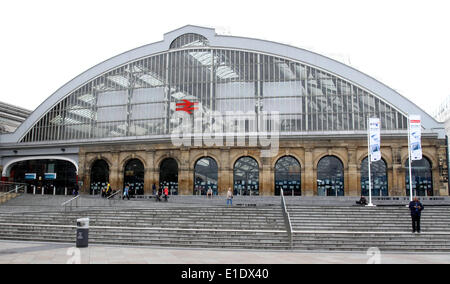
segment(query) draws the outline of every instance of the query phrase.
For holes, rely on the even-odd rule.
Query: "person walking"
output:
[[[233,192],[232,193],[231,188],[229,188],[227,194],[227,207],[228,205],[232,206]]]
[[[164,188],[164,197],[166,203],[168,200],[169,190],[167,186]]]
[[[208,187],[207,196],[208,198],[212,198],[213,192],[211,188],[212,187]]]
[[[156,195],[156,188],[157,190],[155,183],[153,183],[152,187],[153,195]]]
[[[127,184],[124,189],[123,193],[123,197],[122,199],[126,198],[125,197],[129,200],[130,199],[129,194],[129,184]]]
[[[107,187],[105,193],[105,197],[109,197],[109,196],[111,193],[111,186],[109,182],[107,185]]]
[[[421,212],[424,208],[424,207],[417,197],[415,197],[414,200],[409,203],[409,208],[411,212],[412,224],[412,231],[413,233],[418,232],[416,233],[421,233],[420,221],[421,217]]]

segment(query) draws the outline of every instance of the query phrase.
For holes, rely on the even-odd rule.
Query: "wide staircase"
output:
[[[7,240],[41,241],[58,242],[75,242],[76,218],[90,217],[89,243],[106,244],[156,246],[169,247],[215,248],[240,249],[289,249],[289,239],[284,226],[282,213],[279,207],[255,208],[241,208],[186,206],[173,205],[169,206],[148,204],[146,209],[111,208],[105,208],[94,210],[78,210],[70,212],[46,212],[42,211],[14,212],[9,213],[4,211],[0,213],[0,239]]]
[[[286,250],[363,251],[375,246],[382,251],[450,252],[450,206],[441,204],[425,205],[422,218],[422,234],[411,234],[411,220],[408,209],[405,205],[383,206],[369,208],[347,205],[333,206],[316,204],[312,206],[296,204],[294,198],[286,198],[287,210],[290,217],[289,221],[284,217],[280,197],[248,198],[235,198],[234,207],[225,207],[224,197],[211,200],[198,198],[174,198],[167,203],[150,200],[109,200],[84,196],[79,198],[77,205],[69,208],[60,206],[72,197],[63,196],[42,196],[22,195],[5,203],[0,206],[0,239],[7,240],[41,241],[75,243],[76,218],[90,217],[89,243],[100,244],[171,247],[202,248],[251,249]]]
[[[450,252],[450,206],[426,206],[422,214],[421,224],[422,234],[411,234],[411,219],[408,208],[404,206],[380,207],[364,207],[350,206],[346,207],[318,206],[301,206],[289,205],[288,209],[290,216],[293,232],[292,236],[294,249],[319,250],[362,251],[375,246],[382,251],[404,251],[429,252]]]

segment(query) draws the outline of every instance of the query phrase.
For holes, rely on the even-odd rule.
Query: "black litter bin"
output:
[[[77,219],[77,223],[76,240],[76,247],[79,248],[83,248],[88,247],[89,237],[89,218],[84,218],[80,219]]]

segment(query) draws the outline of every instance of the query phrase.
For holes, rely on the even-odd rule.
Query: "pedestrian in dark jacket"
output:
[[[424,208],[424,207],[417,197],[415,197],[414,200],[409,203],[409,208],[411,212],[412,224],[412,232],[414,233],[416,232],[421,233],[420,222],[421,216],[421,212]]]

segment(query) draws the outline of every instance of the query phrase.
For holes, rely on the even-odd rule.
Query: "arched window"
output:
[[[344,173],[343,164],[340,159],[334,156],[326,156],[319,161],[317,169],[317,176],[318,196],[344,196]]]
[[[144,172],[145,172],[143,163],[138,159],[133,159],[129,161],[128,161],[124,169],[124,188],[128,183],[130,187],[129,187],[131,195],[143,195],[144,193]]]
[[[275,195],[280,195],[280,189],[283,189],[285,195],[301,195],[301,168],[300,164],[297,159],[291,156],[285,156],[278,160],[275,166]]]
[[[372,196],[388,196],[388,182],[387,169],[386,162],[382,159],[371,163],[371,168],[372,190]],[[369,187],[368,164],[368,158],[366,157],[361,164],[361,195],[365,196],[369,196]]]
[[[170,46],[170,49],[173,49],[187,47],[200,47],[209,46],[208,40],[204,36],[197,34],[192,33],[188,33],[180,36],[173,41]]]
[[[412,171],[413,193],[414,196],[433,196],[433,190],[432,167],[431,162],[427,158],[423,157],[422,160],[416,160],[412,161]],[[405,182],[406,186],[406,196],[410,196],[409,175],[409,162],[408,158],[405,164],[406,172],[405,176],[407,177]]]
[[[90,190],[90,194],[100,194],[102,189],[106,187],[109,181],[109,167],[106,161],[104,160],[96,160],[93,164],[91,168]]]
[[[259,195],[259,169],[258,162],[254,159],[250,157],[242,157],[237,160],[234,166],[234,195]]]
[[[167,186],[169,190],[169,194],[172,195],[178,195],[178,164],[176,160],[172,158],[167,158],[161,162],[160,169],[160,189],[165,189],[163,188]]]
[[[209,157],[204,157],[197,161],[195,165],[194,182],[194,195],[206,195],[209,188],[211,188],[214,195],[218,195],[218,168],[217,164],[215,160]]]

